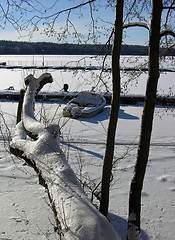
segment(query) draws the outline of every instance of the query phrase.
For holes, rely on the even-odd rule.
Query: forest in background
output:
[[[7,54],[16,55],[27,55],[27,54],[31,55],[35,54],[38,55],[42,54],[55,55],[95,55],[100,54],[98,55],[103,55],[107,53],[107,51],[109,55],[111,53],[111,49],[108,49],[108,46],[103,45],[87,44],[77,45],[79,44],[60,44],[56,43],[40,42],[27,42],[9,41],[1,40],[0,43],[0,54],[3,55],[9,55]],[[134,45],[122,45],[121,54],[122,55],[142,55],[140,56],[148,55],[148,47],[146,46]],[[170,51],[166,52],[166,55],[175,55],[175,50],[174,48]],[[162,52],[165,49],[161,49]]]

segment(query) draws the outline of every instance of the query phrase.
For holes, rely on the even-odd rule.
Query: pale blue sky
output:
[[[79,32],[85,35],[89,34],[88,33],[88,25],[91,20],[90,15],[90,8],[87,6],[81,9],[77,9],[71,13],[70,18],[71,22],[73,23],[77,30]],[[124,32],[128,36],[123,39],[125,44],[134,44],[145,45],[148,41],[148,30],[139,28],[132,28],[128,29]],[[98,18],[101,26],[103,25],[109,29],[109,33],[112,28],[112,24],[108,22],[114,22],[115,14],[111,9],[105,9],[99,7],[98,11],[94,12],[94,20]],[[11,26],[8,23],[5,29],[0,29],[0,40],[29,41],[29,37],[25,35],[27,35],[29,31],[21,33],[24,36],[19,38],[18,32]],[[51,37],[47,37],[43,32],[44,27],[43,24],[39,24],[39,31],[35,32],[30,40],[34,42],[38,41],[57,42],[57,36]],[[79,0],[74,1],[64,0],[59,0],[57,4],[54,8],[44,15],[53,13],[70,7],[74,6],[83,1]],[[55,24],[55,30],[59,31],[60,27],[65,26],[65,22],[67,17],[67,12],[60,15]],[[43,0],[42,3],[47,6],[51,6],[51,4],[55,0]],[[98,40],[102,43],[105,43],[108,38],[103,36]],[[100,2],[104,5],[106,4],[106,0]],[[70,38],[66,41],[72,42],[72,38]],[[33,11],[28,17],[32,16],[32,14],[36,14]],[[1,0],[1,4],[6,1],[5,0]],[[106,30],[102,29],[103,33],[106,33]],[[23,19],[28,16],[24,14]],[[40,6],[41,11],[44,10]],[[73,26],[72,29],[73,32]]]

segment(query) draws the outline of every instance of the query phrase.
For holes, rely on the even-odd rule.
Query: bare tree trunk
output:
[[[119,63],[120,59],[120,54],[122,39],[123,14],[123,8],[124,0],[116,0],[116,17],[114,29],[114,40],[112,52],[112,73],[113,91],[110,115],[108,128],[107,139],[105,155],[104,160],[102,178],[101,195],[100,208],[100,212],[105,216],[107,216],[108,211],[109,199],[109,194],[110,182],[112,167],[114,152],[115,137],[117,125],[119,108],[120,106],[120,67]]]
[[[159,77],[159,55],[160,33],[161,14],[163,8],[162,4],[162,0],[153,0],[152,9],[152,13],[150,33],[149,48],[149,56],[148,77],[144,108],[143,111],[141,129],[140,139],[138,148],[137,159],[135,167],[134,175],[131,183],[130,190],[129,205],[128,228],[128,234],[127,238],[130,240],[140,239],[140,225],[141,203],[141,194],[143,186],[144,176],[145,175],[149,152],[151,136],[155,105],[157,86],[158,81]]]

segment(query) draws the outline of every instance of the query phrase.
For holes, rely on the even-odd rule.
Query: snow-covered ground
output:
[[[0,121],[4,136],[0,135],[0,239],[11,239],[16,240],[20,239],[31,240],[50,239],[54,240],[58,238],[54,232],[55,223],[53,214],[48,202],[47,196],[43,187],[38,184],[38,179],[34,171],[21,160],[9,154],[4,148],[4,141],[9,135],[1,116]],[[174,122],[175,112],[165,107],[156,106],[149,159],[142,196],[142,221],[141,226],[143,239],[151,239],[170,240],[175,239],[175,200],[175,176],[174,172],[175,164],[175,127]],[[102,161],[105,148],[106,134],[110,108],[107,104],[103,112],[89,119],[68,119],[62,117],[62,110],[65,104],[51,103],[36,103],[36,113],[38,119],[43,118],[43,122],[47,124],[45,116],[49,118],[51,122],[59,123],[61,127],[61,131],[62,147],[66,155],[71,166],[77,174],[77,176],[87,183],[89,176],[96,184],[100,180]],[[143,105],[122,105],[119,114],[119,119],[116,137],[115,158],[118,159],[114,171],[114,178],[113,185],[111,189],[109,210],[113,225],[122,239],[126,239],[127,218],[129,191],[129,187],[133,172],[136,156]],[[4,118],[6,123],[12,134],[14,129],[16,120],[17,102],[13,102],[2,100],[0,102],[0,110]],[[17,89],[21,87],[23,75],[21,70],[0,70],[1,78],[1,90],[18,83],[14,88]],[[168,79],[173,84],[173,74],[165,74],[166,83],[165,87],[169,88]],[[71,82],[71,72],[65,72],[67,79]],[[132,86],[132,92],[141,93]],[[2,80],[2,76],[6,77],[6,83]],[[59,77],[54,70],[55,78]],[[127,156],[122,159],[123,154]],[[93,186],[92,181],[89,185]]]

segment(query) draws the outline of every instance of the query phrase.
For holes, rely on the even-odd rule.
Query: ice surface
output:
[[[44,87],[42,91],[59,91],[63,89],[64,84],[69,84],[69,91],[89,91],[99,83],[95,90],[105,92],[106,90],[103,83],[99,79],[101,72],[100,70],[92,71],[85,71],[57,70],[49,70],[53,77],[54,81],[52,84]],[[48,71],[48,69],[44,70],[40,69],[18,69],[14,70],[6,69],[0,69],[0,91],[6,89],[7,89],[11,86],[13,86],[15,90],[20,90],[21,88],[25,88],[24,82],[24,78],[30,74],[34,74],[35,77],[39,77],[43,73]],[[93,58],[86,56],[73,56],[61,55],[55,56],[49,55],[45,55],[46,66],[78,66],[97,66],[97,67],[101,66],[102,59],[99,55],[99,58]],[[130,73],[122,71],[121,74],[121,79],[123,90],[125,94],[131,94],[144,95],[145,91],[147,76],[147,72],[140,72],[136,75],[127,75]],[[10,55],[8,56],[0,56],[0,61],[7,61],[7,65],[22,65],[24,66],[28,65],[32,65],[42,66],[42,55],[34,56],[16,56]],[[175,73],[165,73],[161,72],[158,87],[158,92],[162,95],[168,94],[168,93],[175,91],[174,79]],[[138,66],[138,63],[143,64],[147,63],[147,57],[140,57],[136,60],[137,57],[129,56],[121,56],[121,67],[131,67]],[[104,72],[102,75],[102,79],[107,85],[110,91],[112,90],[111,79],[111,73]],[[171,65],[172,62],[168,59],[159,66],[174,69],[174,66]],[[106,64],[107,68],[111,66],[111,59],[109,55]],[[125,83],[129,80],[127,91],[124,90]],[[82,61],[78,60],[82,59]]]

